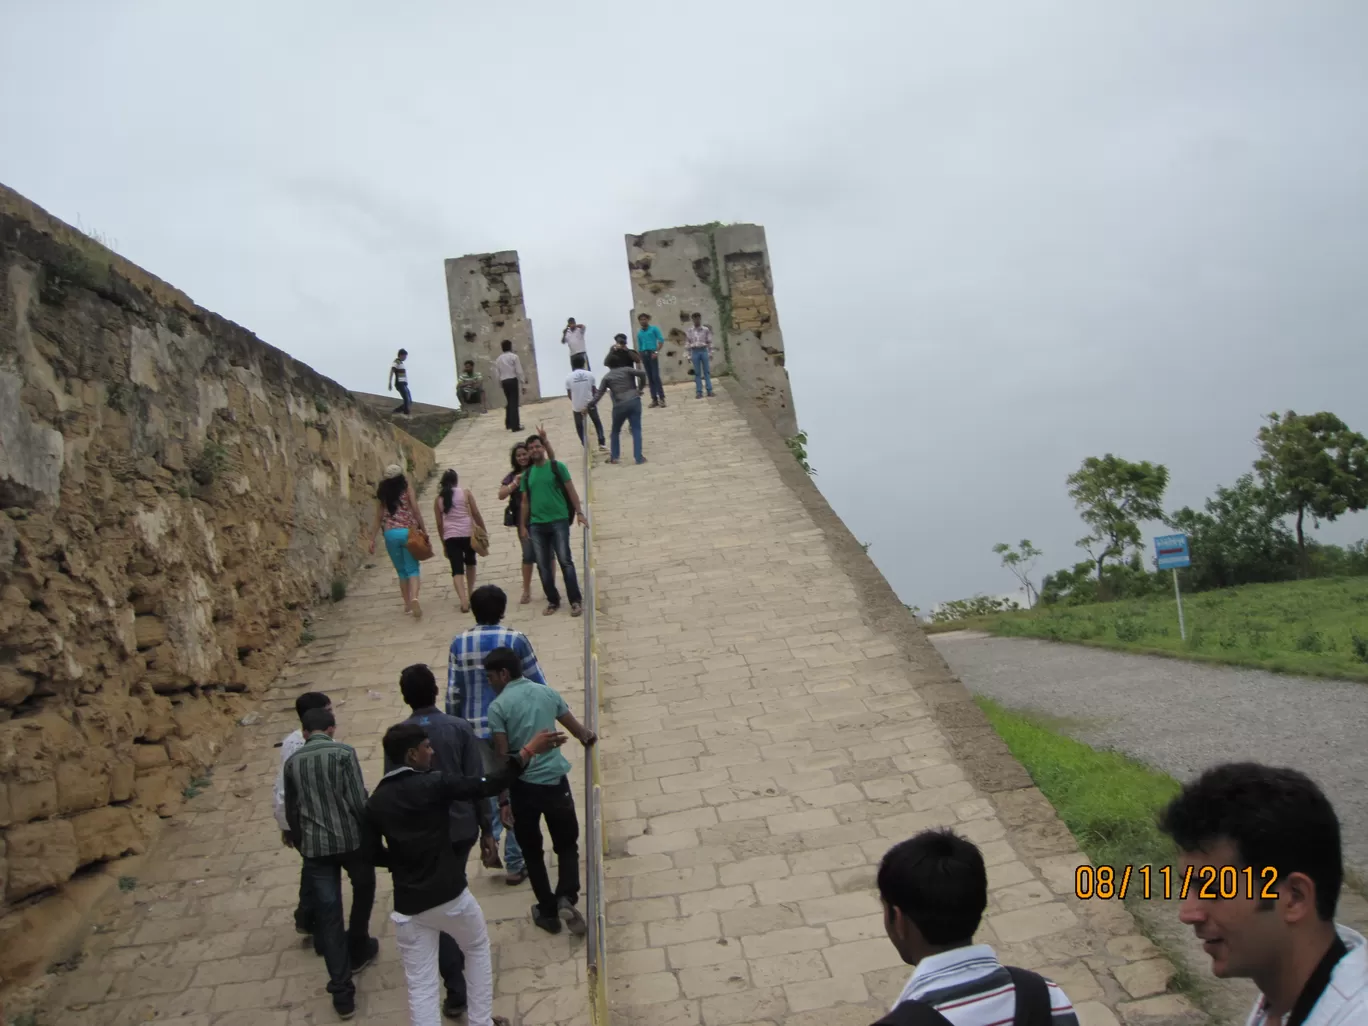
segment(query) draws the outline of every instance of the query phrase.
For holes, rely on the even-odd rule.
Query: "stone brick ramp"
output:
[[[952,824],[981,845],[991,865],[989,916],[981,934],[1010,962],[1043,970],[1068,989],[1086,1026],[1200,1022],[1182,997],[1164,993],[1169,967],[1118,906],[1072,899],[1076,845],[985,724],[762,416],[734,405],[721,385],[717,400],[695,402],[691,386],[668,388],[671,406],[645,416],[646,464],[595,468],[608,867],[608,973],[613,1026],[867,1026],[888,1006],[908,974],[884,938],[873,885],[876,862],[891,843],[929,825]],[[340,737],[357,746],[369,784],[380,776],[380,733],[403,715],[396,679],[404,664],[425,659],[441,672],[450,636],[463,625],[441,563],[426,564],[423,622],[403,618],[392,571],[382,552],[341,603],[318,611],[314,633],[204,791],[168,829],[133,889],[108,910],[79,967],[63,976],[42,1022],[72,1026],[126,1026],[155,1019],[166,1026],[296,1026],[333,1022],[322,964],[292,931],[298,858],[282,847],[268,809],[280,738],[295,725],[291,702],[302,689],[328,690],[338,704]],[[496,1009],[527,1025],[587,1022],[583,940],[538,932],[528,921],[531,894],[474,865],[472,879],[495,939]],[[495,542],[480,576],[518,595],[517,548],[494,497],[513,437],[489,414],[458,425],[438,452],[475,489]],[[382,956],[359,980],[359,1023],[388,1026],[407,1023],[404,982],[388,922],[390,878],[382,871],[374,921]],[[529,632],[551,679],[576,708],[582,701],[580,621],[514,605],[508,622]],[[526,409],[529,430],[543,417],[571,468],[578,467],[568,404],[561,399]]]
[[[314,615],[314,641],[302,649],[268,694],[257,722],[239,731],[239,738],[220,760],[210,784],[164,831],[149,861],[135,869],[137,886],[111,903],[76,970],[63,974],[38,1022],[55,1026],[126,1026],[155,1020],[160,1026],[299,1026],[338,1022],[327,997],[324,964],[294,932],[291,914],[297,895],[299,857],[283,847],[269,809],[281,738],[297,725],[292,700],[304,690],[323,690],[334,697],[340,738],[358,749],[368,789],[381,777],[383,730],[408,715],[397,690],[399,671],[411,662],[428,661],[444,687],[447,649],[453,634],[473,621],[458,610],[445,561],[438,556],[423,565],[423,621],[404,617],[393,570],[379,541],[374,565],[353,579],[344,602],[321,605]],[[472,885],[487,917],[495,949],[496,1011],[525,1024],[587,1024],[584,941],[566,933],[553,937],[533,927],[528,917],[533,898],[526,882],[515,889],[473,860]],[[541,605],[518,606],[520,553],[513,531],[504,529],[497,491],[514,437],[502,429],[502,416],[488,415],[459,424],[438,448],[440,468],[454,466],[474,493],[493,535],[491,557],[481,561],[481,581],[497,583],[511,595],[508,623],[530,634],[548,678],[577,710],[582,708],[582,620],[541,617]],[[392,907],[389,873],[381,869],[372,926],[382,945],[378,962],[358,977],[358,1022],[370,1026],[407,1026],[406,988],[388,917]],[[566,401],[528,407],[523,421],[530,430],[543,415],[573,469],[577,446]],[[579,745],[565,748],[582,781]],[[430,519],[435,478],[423,499]]]
[[[645,412],[645,466],[605,466],[594,475],[602,672],[610,1003],[615,1025],[868,1026],[892,1003],[908,975],[884,935],[874,883],[877,862],[892,843],[928,826],[952,825],[981,846],[990,865],[991,897],[982,939],[997,945],[1006,961],[1045,971],[1072,995],[1085,1026],[1130,1022],[1189,1021],[1191,1006],[1164,991],[1169,967],[1115,904],[1086,905],[1072,898],[1077,849],[1049,806],[995,741],[976,732],[975,710],[922,639],[886,626],[909,621],[901,607],[879,608],[870,592],[884,585],[773,432],[724,396],[697,402],[691,386],[669,388],[670,407]],[[987,770],[980,784],[955,753]]]

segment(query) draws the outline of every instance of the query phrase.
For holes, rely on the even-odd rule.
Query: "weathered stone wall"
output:
[[[712,366],[714,374],[730,369],[745,395],[763,409],[785,438],[797,433],[798,428],[788,376],[784,366],[784,348],[773,292],[773,282],[763,226],[741,224],[678,227],[625,236],[634,305],[632,319],[634,340],[638,313],[648,313],[668,339],[661,356],[662,379],[668,384],[690,380],[692,371],[685,347],[685,332],[695,311],[713,328],[716,349]]]
[[[43,965],[44,950],[33,935],[47,901],[55,914],[81,892],[78,869],[141,850],[158,820],[178,809],[185,788],[212,760],[253,693],[265,688],[298,644],[306,608],[367,557],[359,540],[383,466],[399,461],[419,480],[433,469],[433,451],[381,420],[335,383],[213,313],[0,185],[0,554],[0,985]]]
[[[500,353],[502,340],[511,340],[528,380],[525,401],[541,397],[531,321],[526,316],[517,251],[504,251],[499,253],[470,255],[444,261],[457,377],[466,359],[474,359],[476,371],[485,377],[486,407],[490,410],[503,410],[506,403],[493,363]]]

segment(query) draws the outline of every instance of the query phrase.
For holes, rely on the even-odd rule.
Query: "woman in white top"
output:
[[[453,469],[447,469],[441,477],[439,493],[434,503],[434,515],[445,552],[451,567],[453,587],[459,600],[461,612],[469,612],[469,596],[476,586],[476,571],[477,555],[471,543],[472,523],[482,530],[487,530],[470,489],[457,487],[459,474]]]

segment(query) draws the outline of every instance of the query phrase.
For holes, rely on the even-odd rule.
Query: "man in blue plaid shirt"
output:
[[[477,736],[485,743],[487,769],[492,763],[488,709],[496,695],[489,683],[484,666],[484,657],[497,648],[510,648],[522,658],[524,678],[546,685],[531,643],[522,632],[499,625],[507,607],[507,596],[501,588],[488,584],[475,589],[468,600],[477,625],[457,635],[450,646],[447,687],[445,705],[447,714],[468,720]],[[512,887],[526,880],[525,863],[512,829],[506,829],[502,817],[507,805],[506,796],[490,800],[494,850],[492,860],[485,860],[485,865],[496,869],[498,865],[497,853],[500,835],[507,834],[503,863],[507,870],[506,883]]]

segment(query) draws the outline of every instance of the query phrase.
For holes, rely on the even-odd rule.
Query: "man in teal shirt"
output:
[[[658,362],[660,348],[664,343],[664,338],[658,326],[650,324],[650,315],[643,313],[638,316],[640,328],[636,336],[638,350],[641,354],[643,366],[647,377],[652,398],[651,407],[664,407],[666,403]]]
[[[573,934],[584,935],[587,925],[575,906],[579,898],[578,849],[579,828],[573,795],[568,778],[570,763],[557,749],[532,758],[519,778],[509,785],[508,800],[500,799],[500,813],[506,825],[511,826],[524,856],[526,872],[537,900],[531,911],[534,924],[550,933],[560,933],[562,919]],[[522,659],[510,648],[496,648],[483,660],[489,682],[497,696],[489,706],[488,719],[492,742],[499,760],[506,760],[508,751],[518,751],[546,725],[563,724],[568,732],[588,748],[597,738],[576,719],[559,693],[548,686],[531,682],[522,676]],[[558,863],[558,882],[553,892],[546,867],[540,821],[544,816]]]

